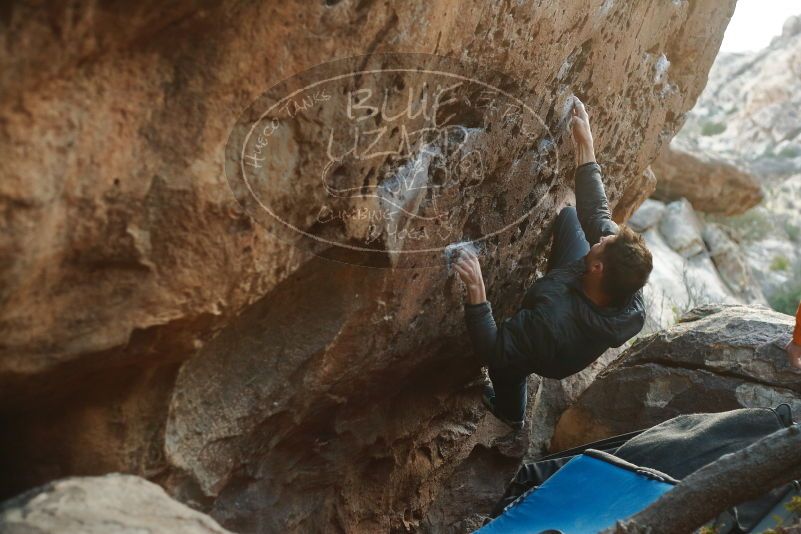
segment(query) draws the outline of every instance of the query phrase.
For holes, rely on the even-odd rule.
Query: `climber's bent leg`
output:
[[[527,401],[527,375],[513,366],[499,367],[489,366],[488,370],[495,394],[495,409],[497,414],[510,421],[518,422],[524,420]]]
[[[580,224],[575,207],[567,206],[560,211],[553,226],[553,242],[547,270],[563,267],[572,262],[583,257],[589,252],[590,248]]]
[[[465,318],[468,335],[471,340],[475,354],[481,365],[487,366],[494,390],[495,398],[494,402],[496,414],[512,422],[522,421],[525,413],[527,398],[526,380],[527,374],[521,371],[515,366],[505,361],[502,349],[496,346],[497,338],[497,328],[489,302],[478,304],[465,304]]]

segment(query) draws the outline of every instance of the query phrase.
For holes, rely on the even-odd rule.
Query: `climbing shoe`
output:
[[[513,421],[504,417],[497,412],[495,406],[495,395],[494,390],[490,384],[486,384],[482,396],[482,401],[489,411],[498,419],[510,427],[514,430],[521,430],[524,425],[524,420],[517,421]]]

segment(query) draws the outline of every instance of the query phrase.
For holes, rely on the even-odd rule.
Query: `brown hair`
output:
[[[602,260],[604,267],[602,283],[603,290],[611,299],[615,305],[623,305],[632,295],[646,284],[653,267],[652,256],[642,236],[625,225],[620,225],[616,238],[606,245],[603,252]]]

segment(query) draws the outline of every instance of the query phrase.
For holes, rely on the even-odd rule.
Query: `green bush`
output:
[[[788,284],[781,290],[768,299],[770,306],[775,310],[790,315],[794,315],[801,300],[801,279],[798,279]]]
[[[785,509],[791,514],[790,520],[791,523],[801,517],[801,497],[795,495],[788,503],[784,505]],[[764,531],[764,534],[787,534],[792,531],[796,531],[783,527],[784,519],[777,515],[772,516],[772,517],[777,526],[773,528]],[[796,525],[794,523],[791,528]]]
[[[801,156],[801,148],[794,146],[786,146],[777,154],[779,157],[791,159]]]
[[[787,222],[785,225],[785,230],[790,240],[797,243],[801,241],[801,227],[791,223]]]
[[[738,240],[749,241],[757,241],[774,232],[774,224],[768,212],[759,205],[741,214],[733,216],[708,215],[705,219],[711,222],[716,222],[722,224],[735,231]]]
[[[774,257],[770,266],[771,271],[783,271],[788,270],[790,266],[790,262],[788,258],[782,255],[779,255]]]
[[[726,130],[726,126],[724,123],[714,122],[706,122],[702,124],[701,131],[701,136],[710,136],[717,135],[721,133]]]

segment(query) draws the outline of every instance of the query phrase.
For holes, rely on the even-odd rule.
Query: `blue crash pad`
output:
[[[538,488],[522,496],[505,510],[502,514],[476,532],[477,534],[524,533],[536,534],[552,529],[568,534],[596,533],[642,510],[672,488],[677,481],[668,476],[653,470],[641,468],[601,451],[589,450],[568,462]]]

